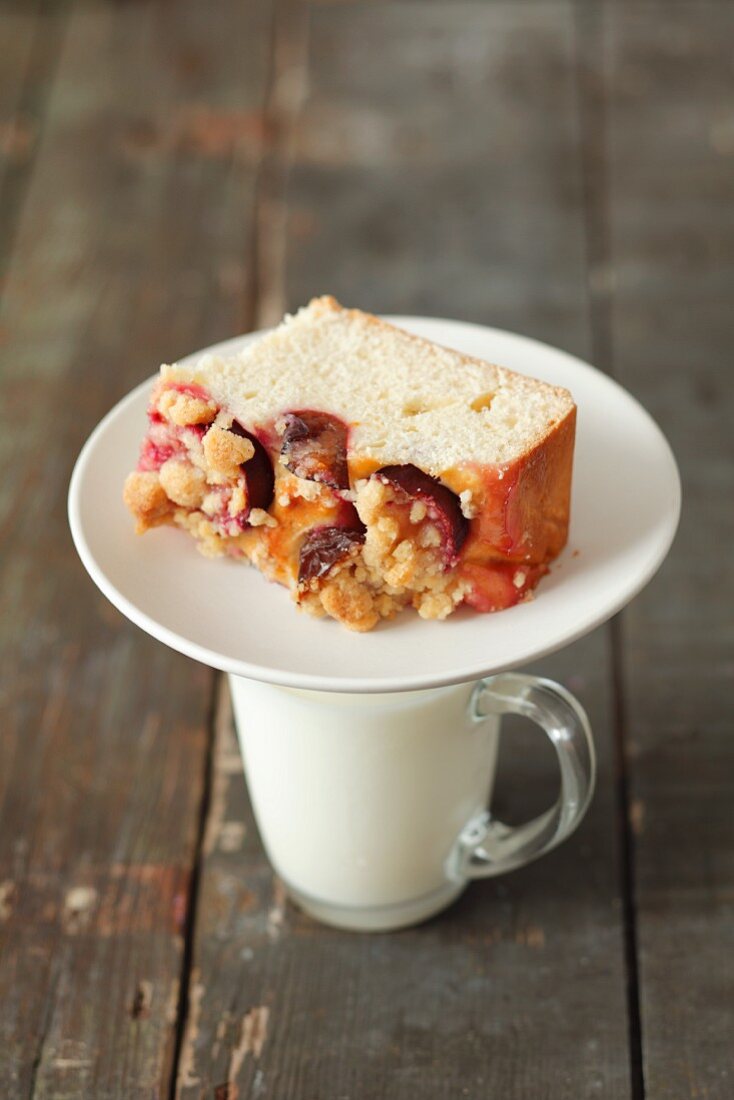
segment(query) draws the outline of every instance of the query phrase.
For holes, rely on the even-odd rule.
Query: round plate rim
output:
[[[283,670],[241,659],[233,659],[175,632],[149,615],[125,596],[109,579],[90,549],[85,536],[81,516],[81,492],[86,465],[102,435],[144,392],[148,392],[156,375],[147,378],[119,400],[100,421],[88,437],[77,458],[69,484],[68,516],[73,542],[83,565],[100,591],[122,614],[145,632],[180,653],[223,672],[290,688],[342,693],[386,693],[425,690],[475,680],[549,655],[579,639],[615,615],[647,585],[664,561],[676,534],[681,510],[681,482],[676,460],[665,436],[653,417],[635,397],[615,380],[576,356],[532,337],[487,325],[457,319],[411,315],[382,315],[386,321],[401,327],[426,324],[471,329],[491,337],[510,338],[567,360],[571,366],[592,373],[601,384],[614,388],[646,420],[670,469],[672,497],[665,530],[645,569],[635,573],[628,586],[612,601],[600,601],[599,607],[558,636],[533,646],[520,658],[514,657],[506,663],[472,664],[440,674],[417,674],[394,677],[375,676],[357,677],[335,676]],[[226,353],[244,345],[268,330],[260,330],[218,342],[180,358],[178,362],[185,363],[208,353]]]

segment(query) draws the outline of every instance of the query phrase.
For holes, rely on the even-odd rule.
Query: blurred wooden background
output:
[[[733,1094],[734,914],[734,554],[734,387],[730,376],[734,331],[734,6],[724,0],[402,0],[398,2],[4,0],[0,5],[0,454],[0,651],[0,1093],[3,1097],[330,1100],[566,1100],[730,1100]],[[602,766],[592,812],[573,840],[545,860],[507,878],[476,885],[442,918],[402,934],[361,937],[320,928],[287,904],[264,859],[249,811],[226,700],[213,675],[143,636],[104,602],[74,557],[64,512],[69,474],[80,445],[103,412],[164,360],[259,325],[325,290],[364,308],[469,318],[530,334],[588,358],[628,387],[659,420],[681,461],[685,513],[674,551],[654,582],[616,621],[533,669],[564,680],[590,710]],[[551,768],[534,740],[519,732],[521,751],[504,757],[502,792],[518,817],[548,796]]]

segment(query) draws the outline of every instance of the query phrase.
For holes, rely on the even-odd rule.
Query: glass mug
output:
[[[374,694],[328,693],[282,688],[230,675],[233,708],[249,790],[264,847],[290,895],[307,913],[328,924],[355,930],[389,930],[420,922],[449,905],[472,879],[494,876],[519,867],[551,850],[574,831],[586,812],[594,788],[595,756],[589,723],[579,702],[560,685],[532,676],[504,672],[475,683],[404,693]],[[501,715],[519,713],[539,724],[553,744],[561,772],[558,801],[544,814],[516,828],[493,819],[489,806],[496,766]]]

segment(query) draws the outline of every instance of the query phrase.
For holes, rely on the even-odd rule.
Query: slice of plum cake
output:
[[[251,563],[271,579],[288,587],[297,603],[315,615],[329,615],[354,630],[368,630],[405,607],[414,607],[424,619],[444,619],[463,603],[479,611],[498,611],[528,598],[567,540],[576,410],[569,392],[423,340],[361,311],[344,309],[332,298],[324,296],[231,358],[205,354],[195,366],[163,366],[150,400],[147,431],[136,470],[128,476],[123,495],[140,531],[171,523],[194,535],[205,555],[227,554]]]

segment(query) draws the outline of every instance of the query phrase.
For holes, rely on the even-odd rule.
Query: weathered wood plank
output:
[[[590,816],[576,837],[552,857],[503,880],[474,886],[450,912],[428,925],[396,935],[361,937],[321,928],[287,904],[265,861],[249,810],[229,716],[220,711],[215,777],[197,912],[192,1013],[179,1080],[181,1100],[210,1095],[359,1098],[585,1096],[630,1097],[612,732],[613,705],[607,632],[599,631],[536,669],[565,681],[586,702],[596,729],[601,765],[600,785]],[[282,144],[269,163],[259,229],[266,238],[263,306],[267,320],[323,290],[382,311],[421,311],[472,318],[521,329],[585,353],[589,346],[584,238],[576,124],[572,21],[568,4],[460,5],[426,4],[418,21],[413,4],[326,6],[312,12],[308,98],[300,114],[298,86],[276,105]],[[548,799],[552,764],[530,736],[519,735],[504,764],[500,805],[520,818]],[[299,57],[297,41],[281,47],[288,58]],[[292,63],[289,75],[303,89],[305,80]]]
[[[365,3],[314,12],[311,74],[317,82],[296,130],[296,157],[289,194],[286,300],[299,301],[327,286],[339,297],[382,312],[446,313],[526,332],[586,354],[584,224],[578,212],[583,193],[578,161],[571,6],[561,3],[500,4],[427,4],[418,20],[414,4],[392,4],[373,15]],[[330,262],[313,265],[320,253]]]
[[[0,738],[0,1093],[4,1096],[140,1097],[167,1093],[180,1007],[180,980],[206,768],[212,680],[208,671],[173,655],[126,624],[93,589],[72,550],[65,519],[66,488],[74,456],[101,413],[160,361],[242,328],[254,181],[262,140],[260,107],[267,55],[267,5],[222,2],[216,20],[198,0],[178,4],[79,5],[70,21],[8,272],[2,307],[3,411],[0,523],[3,547],[0,590],[0,671],[4,717]]]
[[[29,176],[45,106],[45,100],[52,77],[66,15],[66,5],[59,6],[51,12],[43,11],[37,1],[17,8],[0,9],[0,211],[0,280],[2,280],[9,254],[20,207]]]
[[[729,4],[651,4],[610,8],[595,29],[598,52],[597,77],[606,89],[607,113],[609,279],[602,297],[609,319],[614,373],[644,402],[666,431],[681,465],[685,504],[680,532],[669,559],[656,580],[623,616],[621,662],[625,685],[628,768],[630,773],[634,881],[637,906],[645,1090],[650,1100],[728,1099],[733,1090],[731,1013],[734,996],[734,748],[732,729],[734,542],[734,453],[731,430],[734,414],[730,350],[734,341],[731,289],[734,278],[734,223],[730,198],[734,187],[731,48],[734,12]]]

